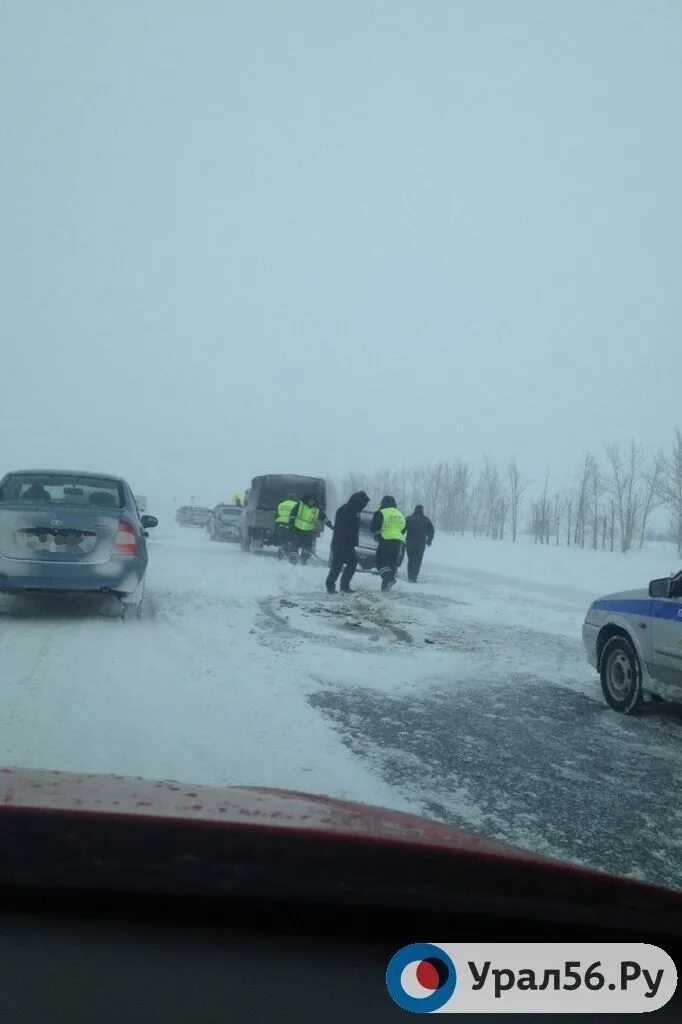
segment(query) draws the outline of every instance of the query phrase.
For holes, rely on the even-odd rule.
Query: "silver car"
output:
[[[358,566],[365,571],[370,571],[375,568],[378,543],[376,536],[372,533],[370,527],[374,513],[370,511],[361,511],[360,516],[359,543],[355,550]],[[398,567],[402,564],[405,554],[405,546],[403,543],[398,562]]]
[[[682,702],[682,572],[672,576],[651,581],[648,588],[613,594],[594,601],[588,610],[583,627],[583,641],[589,663],[599,671],[604,698],[612,709],[628,714],[637,713],[641,708],[646,694],[656,699]]]
[[[242,510],[241,506],[222,504],[218,504],[212,511],[207,524],[207,531],[212,541],[229,541],[237,543],[241,540],[239,529]]]
[[[110,594],[120,598],[123,612],[130,602],[140,611],[147,561],[146,530],[159,524],[154,516],[140,515],[134,496],[124,480],[110,475],[47,470],[9,472],[0,482],[0,592],[17,595],[41,593],[95,595]]]

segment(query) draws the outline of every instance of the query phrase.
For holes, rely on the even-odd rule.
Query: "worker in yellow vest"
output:
[[[297,499],[294,494],[290,494],[277,505],[274,538],[275,543],[278,548],[278,558],[282,559],[290,544],[290,522],[291,512],[297,503]]]
[[[324,521],[326,515],[319,507],[318,499],[312,494],[305,494],[300,502],[296,502],[290,513],[290,534],[289,559],[292,564],[296,564],[300,558],[301,565],[306,565],[312,554],[318,520]]]
[[[242,498],[241,493],[237,492],[233,494],[232,500],[232,504],[238,507],[242,507]]]
[[[378,543],[376,558],[376,565],[382,581],[381,588],[384,592],[390,590],[396,581],[396,571],[400,561],[406,528],[406,520],[403,514],[396,506],[396,502],[394,496],[386,495],[381,502],[380,509],[374,513],[370,526],[371,532],[376,536]]]

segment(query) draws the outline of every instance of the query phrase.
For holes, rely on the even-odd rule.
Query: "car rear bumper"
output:
[[[221,539],[238,541],[240,538],[239,528],[233,528],[229,529],[224,527],[216,526],[214,529],[214,534]]]
[[[146,571],[146,560],[134,558],[127,561],[121,559],[95,565],[81,565],[70,563],[42,563],[40,567],[26,562],[12,562],[7,559],[0,559],[0,592],[13,594],[30,593],[81,593],[104,594],[108,593],[131,594],[137,589]]]

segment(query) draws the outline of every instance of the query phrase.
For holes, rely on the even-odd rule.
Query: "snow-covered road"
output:
[[[313,791],[425,813],[477,831],[594,866],[682,886],[682,821],[679,798],[682,781],[682,714],[658,704],[636,720],[615,715],[604,706],[594,673],[585,663],[578,635],[590,592],[544,580],[515,579],[457,563],[456,554],[438,564],[435,552],[416,588],[403,583],[388,596],[380,596],[374,576],[356,577],[356,596],[329,598],[323,592],[323,565],[294,568],[267,555],[245,555],[235,546],[211,543],[203,531],[168,529],[152,537],[146,618],[122,623],[111,606],[0,599],[0,691],[4,712],[0,724],[0,763],[25,767],[123,774],[210,784],[256,784]]]

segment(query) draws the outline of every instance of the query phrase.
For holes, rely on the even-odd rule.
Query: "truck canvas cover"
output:
[[[325,509],[326,499],[326,487],[324,479],[293,475],[271,475],[258,476],[253,479],[248,499],[248,507],[263,510],[274,511],[280,502],[286,498],[288,494],[295,495],[300,501],[304,494],[311,493],[315,495],[321,508]]]

